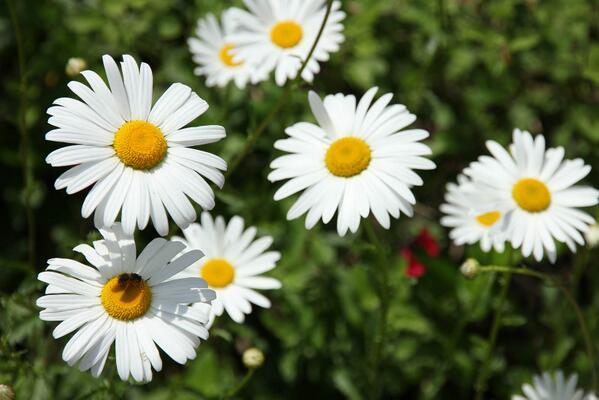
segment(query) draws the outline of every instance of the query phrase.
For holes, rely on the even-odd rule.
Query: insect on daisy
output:
[[[585,395],[583,390],[577,388],[578,377],[575,373],[566,379],[562,371],[558,370],[554,375],[547,372],[543,373],[542,376],[536,375],[533,378],[533,385],[529,384],[523,384],[522,389],[523,395],[513,395],[511,400],[597,400],[597,398],[592,392]]]
[[[545,149],[545,139],[541,134],[534,137],[528,132],[515,129],[513,133],[513,143],[510,148],[510,153],[495,141],[488,141],[487,146],[493,157],[482,156],[465,170],[466,174],[495,200],[495,207],[505,215],[505,232],[514,248],[522,248],[522,254],[526,257],[533,254],[536,260],[541,261],[546,250],[550,260],[555,260],[556,254],[555,240],[566,244],[572,252],[576,251],[576,244],[585,245],[583,235],[594,221],[592,217],[577,208],[593,206],[599,203],[599,191],[591,187],[573,186],[591,172],[591,167],[581,159],[563,160],[565,150],[561,147]]]
[[[90,369],[93,376],[98,377],[104,368],[110,349],[114,342],[117,368],[120,378],[126,380],[131,376],[137,381],[149,382],[152,378],[152,368],[159,372],[163,366],[157,346],[178,363],[183,364],[189,359],[195,358],[195,348],[209,336],[206,326],[209,316],[209,303],[215,298],[215,294],[200,277],[178,278],[174,276],[202,257],[202,252],[194,250],[172,259],[186,247],[181,243],[171,242],[161,238],[153,239],[137,258],[133,236],[125,235],[119,223],[109,230],[100,230],[104,240],[95,241],[92,246],[81,244],[73,249],[85,257],[91,266],[70,259],[56,258],[50,259],[46,271],[39,274],[38,279],[48,284],[44,295],[37,300],[37,305],[45,309],[40,312],[40,319],[47,321],[63,321],[53,330],[53,337],[59,338],[76,331],[66,345],[62,354],[64,360],[72,366],[79,362],[79,369],[83,371]]]
[[[250,12],[235,8],[235,18],[239,24],[237,32],[231,35],[230,40],[236,44],[237,53],[233,59],[246,60],[256,64],[259,77],[275,70],[275,81],[280,86],[284,85],[287,79],[295,79],[302,63],[306,59],[322,25],[326,12],[326,0],[243,0]],[[340,1],[334,1],[324,29],[317,45],[300,77],[306,81],[311,82],[320,69],[319,62],[328,61],[330,54],[339,50],[340,43],[344,41],[342,21],[346,14],[340,10],[341,5]]]
[[[226,163],[218,156],[188,147],[215,142],[226,136],[222,126],[184,127],[207,110],[208,104],[187,86],[178,83],[173,84],[152,107],[152,70],[143,62],[139,68],[131,56],[125,55],[121,64],[122,77],[116,62],[106,54],[103,59],[109,86],[93,71],[82,72],[90,87],[74,80],[67,85],[82,101],[70,98],[58,98],[48,110],[50,124],[58,128],[46,133],[46,140],[74,144],[54,151],[45,160],[54,167],[75,166],[61,175],[55,182],[56,190],[65,188],[69,195],[93,185],[82,206],[82,217],[87,218],[95,211],[95,222],[97,227],[111,227],[120,212],[123,229],[131,235],[136,225],[143,230],[151,218],[159,234],[163,236],[168,233],[167,211],[176,223],[183,228],[196,219],[196,213],[188,197],[207,210],[214,207],[214,194],[204,177],[220,187],[224,184],[224,175],[219,171],[226,170]]]
[[[198,65],[194,72],[198,75],[206,76],[206,85],[223,87],[233,80],[238,88],[243,89],[249,81],[256,83],[266,79],[267,73],[261,76],[257,74],[256,66],[248,62],[240,61],[234,61],[235,45],[227,39],[234,31],[236,24],[232,15],[232,10],[227,10],[222,14],[221,25],[214,15],[210,14],[204,18],[198,21],[196,32],[197,37],[192,37],[187,41],[194,60]]]
[[[458,175],[458,184],[448,183],[445,198],[445,203],[441,205],[440,209],[445,215],[440,221],[442,225],[452,228],[449,236],[457,245],[472,244],[479,242],[482,250],[488,253],[492,248],[499,252],[503,252],[505,247],[505,236],[500,228],[501,212],[495,209],[481,210],[484,205],[492,202],[478,186],[474,185],[465,175]]]
[[[205,254],[205,258],[194,264],[182,272],[180,276],[196,277],[201,276],[216,293],[216,299],[212,302],[211,315],[211,321],[225,310],[232,319],[239,323],[243,322],[246,314],[250,314],[252,310],[251,303],[266,308],[270,308],[271,302],[265,297],[254,289],[280,289],[281,283],[276,279],[260,275],[275,268],[277,262],[280,258],[280,253],[276,251],[267,251],[273,241],[272,237],[266,236],[255,239],[257,231],[255,227],[244,228],[244,221],[240,216],[234,216],[227,225],[223,218],[219,216],[214,219],[207,213],[202,213],[201,224],[194,223],[183,231],[185,238],[174,237],[173,240],[183,242],[188,248],[199,249]]]
[[[418,142],[429,136],[428,132],[420,129],[402,130],[417,119],[402,105],[389,105],[393,95],[385,94],[371,104],[378,88],[371,88],[356,105],[355,96],[339,94],[326,96],[324,102],[313,92],[308,93],[310,105],[318,125],[301,121],[285,130],[289,138],[275,142],[275,148],[290,153],[274,160],[271,164],[272,171],[267,178],[272,182],[289,179],[274,195],[274,200],[280,200],[299,192],[304,191],[286,215],[289,220],[294,219],[307,212],[305,227],[310,230],[321,218],[327,224],[338,209],[337,230],[342,237],[349,230],[356,233],[362,218],[366,218],[371,211],[379,223],[387,230],[390,226],[389,215],[399,219],[400,211],[409,216],[413,215],[412,206],[416,201],[410,187],[422,185],[422,180],[412,169],[435,169],[435,164],[422,156],[431,154],[430,147]]]

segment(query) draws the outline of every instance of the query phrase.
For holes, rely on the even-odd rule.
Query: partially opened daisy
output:
[[[113,229],[100,231],[104,239],[94,242],[92,246],[81,244],[74,249],[85,257],[89,265],[70,259],[55,258],[49,260],[47,270],[39,274],[38,279],[48,284],[45,295],[37,299],[37,305],[45,309],[40,312],[40,319],[47,321],[63,321],[53,330],[53,337],[59,338],[76,331],[66,345],[62,354],[64,360],[71,366],[77,364],[82,371],[90,369],[93,376],[100,376],[111,348],[114,342],[117,368],[120,379],[127,380],[130,376],[137,381],[151,381],[153,369],[160,372],[162,364],[158,346],[176,362],[183,364],[189,359],[195,358],[195,348],[209,335],[205,326],[209,317],[209,303],[215,298],[215,294],[200,277],[176,278],[176,274],[193,264],[203,256],[202,251],[192,250],[173,260],[185,247],[182,243],[172,242],[161,238],[153,239],[137,258],[135,243],[132,237],[123,233],[120,224],[115,224]],[[200,304],[192,308],[188,304]]]
[[[93,71],[82,72],[90,87],[74,80],[67,85],[82,101],[70,98],[58,98],[48,110],[50,124],[58,128],[46,133],[46,140],[72,144],[52,152],[45,160],[53,166],[75,166],[61,175],[54,184],[57,189],[65,188],[69,195],[93,185],[82,206],[82,216],[86,218],[95,211],[95,222],[97,227],[110,227],[121,213],[122,228],[131,235],[136,226],[143,230],[151,218],[159,235],[166,235],[169,230],[167,212],[182,229],[197,218],[191,199],[207,210],[214,207],[214,193],[204,177],[221,188],[225,181],[221,171],[226,169],[226,163],[219,157],[204,151],[188,148],[217,141],[226,136],[222,126],[184,127],[208,109],[208,104],[187,86],[178,83],[173,84],[152,107],[152,70],[143,62],[139,68],[132,57],[125,55],[121,64],[122,74],[114,60],[106,55],[103,59],[109,86]]]
[[[565,151],[562,147],[545,149],[545,138],[541,135],[534,137],[528,132],[517,129],[513,131],[513,142],[509,153],[500,145],[493,141],[488,141],[487,146],[493,157],[483,156],[464,171],[469,176],[495,199],[495,207],[504,214],[505,231],[514,248],[521,248],[524,256],[534,255],[535,259],[542,260],[545,251],[552,261],[556,256],[556,240],[567,244],[571,251],[576,252],[576,243],[584,245],[583,235],[594,221],[592,217],[577,208],[593,206],[599,203],[599,191],[591,187],[573,186],[591,172],[591,167],[581,159],[563,160]]]
[[[289,79],[294,79],[297,75],[302,63],[306,59],[322,25],[326,12],[326,0],[243,0],[249,11],[236,9],[235,19],[239,25],[237,33],[231,35],[229,40],[236,45],[236,55],[233,60],[242,60],[257,64],[257,75],[267,74],[274,70],[276,83],[281,86]],[[340,43],[344,41],[342,21],[346,14],[340,10],[341,5],[340,1],[334,1],[324,29],[317,45],[300,77],[310,82],[320,70],[319,62],[328,61],[331,53],[338,51]]]
[[[452,228],[449,236],[457,245],[472,244],[479,242],[482,250],[487,252],[493,248],[498,252],[504,252],[505,235],[498,226],[502,213],[495,209],[487,209],[487,204],[494,202],[479,186],[474,184],[465,175],[458,175],[458,184],[448,183],[445,198],[445,203],[441,205],[440,210],[445,214],[440,221],[442,225]]]
[[[533,384],[523,384],[522,389],[523,395],[513,395],[511,400],[597,400],[597,397],[592,393],[585,394],[583,390],[577,387],[578,378],[577,374],[572,374],[566,379],[562,371],[558,371],[553,374],[545,372],[540,376],[536,374],[533,378]]]
[[[355,96],[339,94],[326,96],[324,102],[313,92],[309,92],[309,102],[318,125],[302,121],[286,129],[289,138],[275,142],[275,148],[290,153],[274,160],[271,164],[272,171],[267,178],[272,181],[289,180],[274,195],[275,200],[280,200],[299,192],[303,192],[287,214],[287,219],[294,219],[307,212],[305,227],[310,230],[321,218],[327,224],[338,211],[337,228],[339,235],[344,236],[348,230],[357,232],[361,218],[367,218],[370,212],[386,230],[390,227],[390,217],[399,218],[401,211],[411,217],[413,213],[412,206],[416,201],[410,187],[422,185],[422,180],[412,169],[435,169],[435,164],[422,156],[431,154],[429,147],[419,142],[429,136],[428,132],[418,129],[402,130],[417,119],[402,104],[389,105],[393,95],[385,94],[371,105],[378,88],[371,88],[356,105]]]
[[[242,61],[234,61],[235,45],[227,38],[235,32],[236,23],[230,9],[222,13],[222,26],[215,16],[211,14],[198,21],[196,32],[197,37],[192,37],[187,41],[194,61],[199,66],[193,71],[198,75],[206,76],[206,85],[223,87],[233,80],[238,88],[244,88],[248,82],[255,83],[265,79],[268,73],[258,74],[255,63]]]
[[[173,240],[182,242],[190,248],[200,250],[205,253],[205,257],[182,272],[180,276],[196,277],[201,276],[216,293],[216,299],[212,302],[211,315],[211,321],[216,316],[222,315],[224,309],[235,322],[243,323],[245,315],[252,312],[252,304],[269,309],[271,303],[265,296],[257,292],[256,289],[277,289],[281,287],[281,283],[275,278],[260,275],[276,267],[276,263],[280,258],[280,253],[276,251],[267,251],[273,240],[271,236],[264,236],[256,239],[256,227],[250,227],[244,230],[244,221],[240,216],[234,216],[227,225],[223,218],[219,216],[214,219],[207,213],[202,213],[201,224],[194,223],[183,231],[185,238],[174,237]]]

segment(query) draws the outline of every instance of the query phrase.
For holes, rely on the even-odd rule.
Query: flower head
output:
[[[236,45],[237,52],[233,60],[251,63],[257,65],[256,74],[262,76],[274,70],[276,83],[281,86],[289,79],[294,79],[297,75],[303,60],[307,57],[315,41],[326,14],[326,0],[243,0],[248,10],[235,9],[234,13],[238,26],[237,32],[230,36],[230,41]],[[344,38],[342,21],[346,14],[340,10],[341,3],[334,0],[331,11],[319,41],[301,76],[305,81],[312,81],[314,76],[320,69],[319,62],[328,61],[330,54],[337,51]]]
[[[63,359],[71,366],[77,364],[82,371],[90,369],[94,377],[100,376],[105,364],[111,347],[114,342],[117,370],[121,379],[126,380],[131,376],[137,381],[149,382],[152,378],[152,369],[159,371],[163,368],[158,346],[175,361],[182,364],[195,357],[195,349],[202,339],[208,339],[206,325],[209,319],[210,302],[215,298],[215,294],[200,277],[178,278],[174,276],[194,263],[204,255],[198,250],[192,250],[174,259],[186,246],[160,238],[154,239],[137,257],[134,239],[125,234],[118,223],[112,229],[100,230],[104,240],[95,241],[92,246],[83,243],[73,249],[87,258],[88,265],[69,259],[57,258],[49,259],[47,270],[39,274],[38,279],[48,284],[44,295],[37,300],[37,305],[43,309],[40,313],[40,319],[47,321],[63,321],[53,330],[53,337],[59,338],[76,331],[64,348]]]
[[[221,187],[225,183],[221,171],[226,169],[226,163],[215,155],[188,147],[219,141],[226,135],[222,126],[184,127],[207,110],[208,104],[186,85],[173,84],[152,107],[152,69],[143,62],[139,67],[131,56],[124,55],[120,70],[113,59],[106,55],[103,59],[109,86],[93,71],[81,72],[90,86],[74,81],[69,83],[69,87],[82,101],[70,98],[60,98],[48,109],[49,123],[58,128],[46,133],[46,140],[72,144],[54,151],[46,158],[46,162],[56,167],[75,166],[61,175],[55,182],[56,189],[65,189],[70,195],[93,185],[82,206],[81,213],[86,218],[95,212],[94,220],[97,227],[111,227],[119,215],[125,233],[132,234],[137,226],[143,230],[151,218],[159,235],[168,234],[167,212],[182,229],[196,219],[196,212],[189,198],[207,210],[214,206],[214,194],[206,179]]]
[[[491,197],[493,210],[500,213],[503,220],[502,229],[514,248],[521,248],[524,257],[532,255],[539,261],[546,252],[552,261],[556,256],[556,241],[564,243],[575,253],[577,244],[584,245],[584,234],[594,222],[593,218],[578,208],[594,206],[599,203],[599,191],[590,187],[574,186],[590,172],[591,168],[581,159],[563,160],[565,152],[562,147],[545,149],[545,139],[541,134],[534,137],[528,132],[516,129],[513,133],[513,143],[510,147],[510,153],[495,141],[488,141],[487,146],[493,157],[482,156],[464,171],[480,189]]]
[[[361,218],[365,218],[371,213],[386,230],[390,227],[390,216],[398,218],[401,211],[411,217],[413,213],[412,206],[416,201],[410,187],[422,185],[423,181],[413,169],[435,169],[435,163],[423,157],[431,153],[429,147],[418,142],[428,136],[428,132],[418,129],[402,130],[417,119],[402,104],[389,105],[392,95],[386,93],[372,104],[377,88],[372,88],[357,102],[355,96],[339,94],[326,96],[323,101],[312,91],[309,95],[309,102],[318,125],[301,121],[285,130],[289,138],[275,142],[275,148],[290,153],[274,160],[271,164],[272,171],[267,178],[272,181],[288,180],[274,195],[274,200],[280,200],[299,192],[303,192],[287,214],[288,219],[295,219],[307,212],[305,227],[310,229],[321,219],[328,224],[337,210],[337,231],[342,237],[348,231],[357,232]]]
[[[578,377],[577,374],[572,374],[566,379],[562,371],[558,371],[553,374],[545,371],[542,376],[536,375],[533,378],[533,384],[524,384],[522,387],[523,395],[516,395],[512,396],[512,400],[597,400],[596,396],[592,393],[584,394],[583,390],[577,388]]]
[[[280,253],[275,251],[267,251],[273,241],[272,237],[266,236],[255,239],[257,229],[253,227],[244,228],[244,221],[240,216],[234,216],[227,225],[223,218],[219,216],[214,219],[207,213],[203,213],[201,217],[201,224],[195,223],[183,231],[185,238],[173,238],[173,240],[184,243],[188,248],[201,250],[205,255],[203,259],[189,266],[180,276],[202,277],[216,293],[216,300],[212,303],[211,316],[211,321],[225,310],[232,319],[239,323],[243,322],[246,314],[250,314],[252,310],[252,304],[269,309],[271,302],[265,296],[259,293],[256,289],[277,289],[281,287],[281,283],[276,279],[259,275],[275,268],[277,262],[280,258]]]

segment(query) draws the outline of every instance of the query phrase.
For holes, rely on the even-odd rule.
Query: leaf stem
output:
[[[256,368],[249,368],[246,373],[242,380],[239,383],[223,396],[223,399],[227,399],[231,398],[240,392],[249,382],[253,376],[255,372]]]
[[[5,0],[9,13],[14,32],[17,50],[17,58],[19,74],[19,106],[17,120],[17,124],[20,136],[20,154],[22,167],[23,191],[23,199],[25,207],[27,226],[28,260],[31,268],[35,270],[36,250],[35,239],[36,235],[36,231],[34,211],[31,202],[31,197],[34,181],[32,164],[30,154],[30,140],[26,122],[26,112],[28,107],[27,100],[27,79],[25,65],[23,38],[16,10],[13,0]]]

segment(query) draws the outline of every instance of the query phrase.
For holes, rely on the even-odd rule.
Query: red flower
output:
[[[440,251],[439,246],[437,242],[426,228],[421,230],[421,231],[414,241],[414,244],[422,247],[425,251],[427,255],[431,257],[438,256]]]
[[[406,276],[410,278],[419,278],[423,276],[426,272],[426,266],[419,261],[414,255],[410,248],[405,247],[401,251],[401,256],[409,263],[405,271]]]

